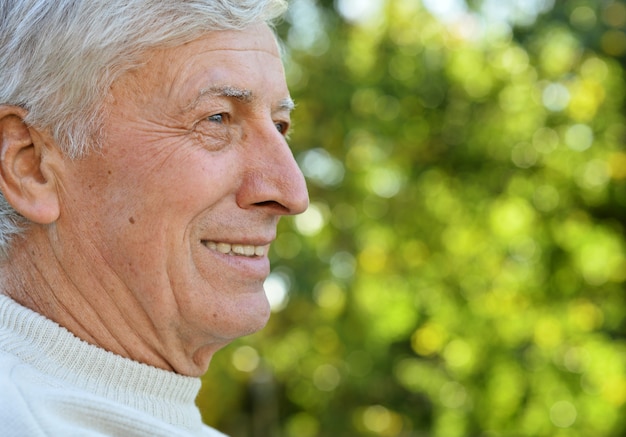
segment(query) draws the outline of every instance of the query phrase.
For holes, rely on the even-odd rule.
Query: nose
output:
[[[243,147],[244,173],[240,188],[237,193],[237,202],[240,207],[245,209],[254,208],[261,208],[274,215],[295,215],[303,212],[308,208],[309,200],[305,179],[283,135],[277,130],[272,122],[258,135]]]

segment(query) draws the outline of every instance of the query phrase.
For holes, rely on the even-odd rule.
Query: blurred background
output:
[[[236,437],[459,436],[601,437],[626,435],[626,79],[626,4],[619,0],[290,0],[290,12],[278,30],[284,42],[288,81],[297,105],[290,143],[309,184],[311,207],[303,216],[282,220],[278,239],[272,249],[272,273],[265,285],[274,312],[266,330],[230,345],[215,357],[198,399],[205,421]]]

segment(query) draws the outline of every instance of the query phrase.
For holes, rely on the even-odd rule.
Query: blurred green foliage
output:
[[[624,297],[626,278],[626,114],[626,5],[614,0],[531,1],[475,1],[470,3],[403,0],[361,2],[292,0],[289,18],[279,30],[285,41],[288,79],[297,105],[291,144],[310,185],[311,207],[305,215],[283,221],[279,238],[272,248],[273,272],[266,285],[275,312],[267,328],[226,348],[215,357],[198,400],[206,421],[237,437],[396,436],[549,436],[594,437],[626,435],[626,301]],[[379,6],[368,14],[362,5]]]

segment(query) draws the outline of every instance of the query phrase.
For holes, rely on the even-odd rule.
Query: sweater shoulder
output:
[[[0,417],[3,437],[21,437],[25,435],[36,437],[52,435],[79,435],[83,436],[120,435],[135,437],[227,437],[204,424],[194,429],[185,429],[162,421],[142,411],[129,408],[105,398],[71,387],[59,381],[49,379],[34,368],[5,352],[0,350]]]
[[[32,407],[25,396],[22,384],[23,380],[15,377],[15,373],[20,371],[21,364],[19,359],[4,351],[0,350],[0,394],[0,421],[4,437],[17,437],[26,435],[35,437],[44,436],[45,434],[41,425],[37,420],[33,412]]]

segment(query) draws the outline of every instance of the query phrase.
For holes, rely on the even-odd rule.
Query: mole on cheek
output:
[[[133,218],[132,216],[127,220],[132,224],[136,223],[135,222],[134,216]]]

